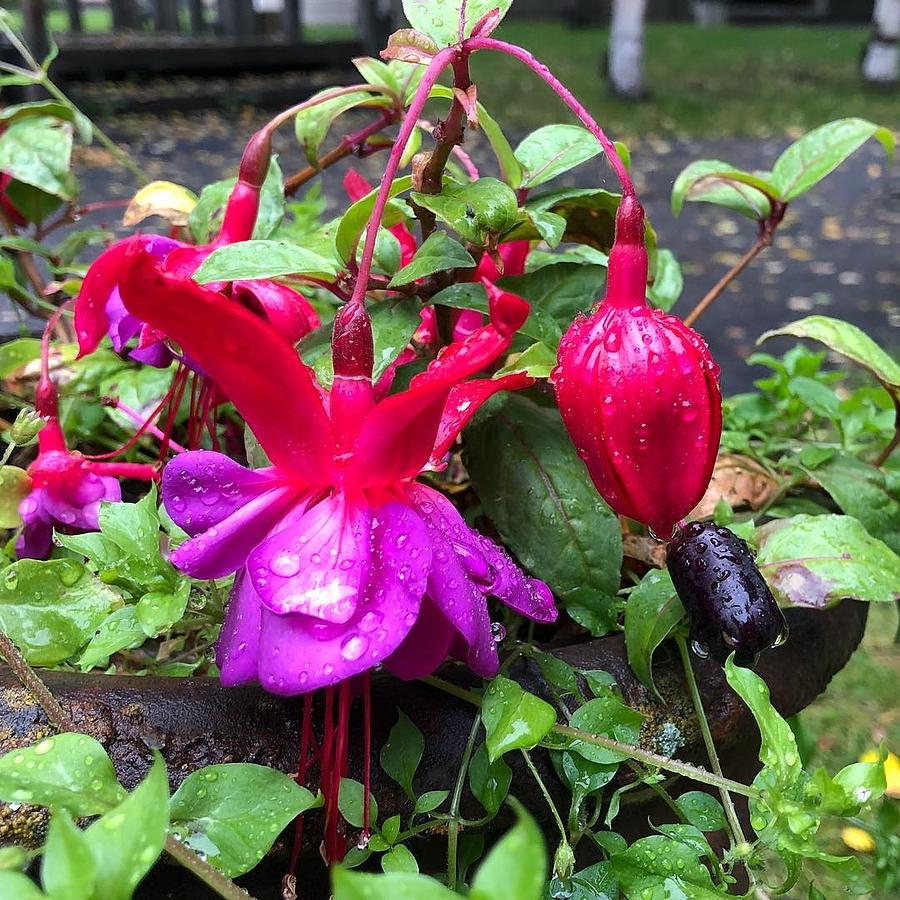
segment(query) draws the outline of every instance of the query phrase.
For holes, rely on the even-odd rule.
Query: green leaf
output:
[[[163,849],[168,825],[168,784],[165,765],[158,752],[154,750],[154,761],[145,779],[117,806],[92,824],[84,834],[96,865],[96,895],[108,900],[130,900],[137,885],[155,863]]]
[[[359,57],[352,59],[352,63],[368,84],[384,87],[398,96],[402,95],[401,85],[396,71],[387,63],[371,57]]]
[[[711,832],[728,829],[727,822],[722,804],[715,798],[709,794],[702,791],[689,791],[679,796],[675,801],[677,806],[689,823],[703,832]]]
[[[683,291],[683,277],[680,265],[672,252],[666,249],[660,249],[657,254],[656,273],[652,283],[648,288],[648,298],[654,307],[667,311],[671,310]]]
[[[286,275],[307,275],[327,279],[337,275],[337,268],[333,261],[297,245],[275,240],[252,240],[221,246],[208,256],[194,274],[195,280],[202,284],[220,281],[269,278]]]
[[[520,805],[515,804],[518,821],[493,847],[475,875],[469,896],[473,900],[540,900],[544,895],[544,887],[547,870],[547,855],[543,836],[531,816]]]
[[[623,703],[611,689],[607,689],[604,693],[578,708],[572,717],[569,724],[574,727],[593,734],[614,739],[625,744],[635,744],[639,741],[640,729],[645,716]],[[566,747],[569,751],[580,755],[589,761],[602,765],[609,765],[627,758],[625,754],[589,743],[578,738],[572,738]]]
[[[454,45],[462,38],[470,36],[474,27],[485,14],[497,9],[500,18],[504,17],[513,0],[468,0],[462,22],[462,34],[460,35],[462,0],[443,0],[439,3],[432,0],[403,0],[403,11],[413,28],[431,38],[441,47]]]
[[[459,896],[433,879],[423,875],[403,872],[396,872],[380,875],[350,871],[336,865],[332,869],[332,900],[453,900]]]
[[[815,315],[798,320],[776,329],[765,332],[758,340],[757,344],[774,337],[787,335],[815,340],[865,368],[890,392],[897,394],[900,390],[900,365],[861,329],[845,321],[825,316]]]
[[[418,249],[413,259],[394,276],[388,287],[409,284],[420,278],[439,272],[457,268],[471,268],[476,266],[475,260],[462,245],[441,231],[434,231]]]
[[[338,222],[334,239],[334,244],[339,257],[344,264],[348,263],[366,228],[377,198],[378,188],[354,203],[348,208]],[[388,203],[380,224],[386,228],[403,221],[406,216],[405,206],[398,203]],[[388,197],[394,197],[403,192],[409,190],[412,185],[412,176],[405,176],[393,180]]]
[[[468,774],[470,790],[489,815],[496,814],[507,797],[512,779],[512,770],[502,758],[497,758],[493,762],[489,759],[486,745],[482,742],[472,757]]]
[[[28,747],[11,751],[0,757],[0,797],[7,803],[25,803],[59,809],[63,808],[77,816],[88,816],[104,812],[119,803],[123,794],[111,761],[101,744],[94,739],[83,734],[62,733],[45,739]]]
[[[531,312],[528,319],[521,329],[522,333],[555,349],[563,332],[578,312],[585,312],[593,306],[601,292],[606,276],[606,270],[599,266],[588,266],[567,262],[545,266],[528,274],[503,278],[500,283],[501,287],[525,298],[531,306]]]
[[[114,543],[125,553],[133,556],[154,559],[159,556],[159,519],[157,509],[157,495],[155,484],[142,499],[135,503],[104,503],[101,507],[99,518],[100,528],[103,535]]]
[[[525,690],[515,682],[501,675],[492,680],[484,695],[481,711],[486,734],[486,743],[488,758],[492,762],[511,750],[533,748],[549,733],[556,721],[556,712],[550,704]]]
[[[47,900],[46,895],[25,875],[18,872],[0,871],[0,895],[6,900]]]
[[[773,209],[768,195],[777,196],[779,191],[767,178],[767,172],[757,175],[737,169],[727,163],[716,160],[699,160],[688,165],[677,177],[672,189],[671,206],[673,215],[680,215],[684,202],[706,202],[725,207],[754,220],[766,219]]]
[[[891,601],[900,598],[900,557],[881,541],[871,536],[857,520],[849,516],[831,515],[799,515],[792,518],[771,523],[757,530],[758,557],[757,563],[780,604],[821,608],[849,597],[871,602]]]
[[[761,739],[759,758],[763,765],[775,772],[780,784],[788,785],[796,781],[802,770],[802,764],[794,735],[789,725],[771,704],[768,686],[761,678],[749,669],[735,666],[732,656],[726,661],[725,674],[729,685],[741,698],[749,708],[759,728]]]
[[[840,401],[835,392],[820,381],[803,376],[799,376],[789,380],[787,386],[789,393],[796,397],[815,415],[830,419],[836,418]]]
[[[402,787],[404,791],[411,799],[415,797],[412,782],[423,755],[425,746],[424,737],[419,729],[406,715],[402,710],[398,710],[398,720],[391,730],[388,739],[381,749],[380,760],[382,768],[388,776]]]
[[[357,828],[362,828],[364,824],[364,787],[360,782],[347,778],[342,778],[340,783],[338,805],[339,810],[346,821],[351,825]],[[370,792],[369,797],[370,815],[368,824],[373,825],[377,822],[378,814],[378,806],[375,798]]]
[[[0,578],[0,627],[19,648],[29,664],[44,666],[54,665],[68,658],[85,644],[112,607],[121,601],[119,595],[90,574],[82,564],[72,559],[41,561],[23,559],[7,567]]]
[[[136,608],[136,618],[147,637],[154,637],[171,629],[183,617],[189,597],[192,582],[187,578],[182,578],[177,589],[172,592],[151,591],[146,594],[138,601]]]
[[[533,344],[521,353],[517,355],[515,359],[496,373],[495,377],[501,377],[512,373],[523,372],[534,378],[548,378],[551,373],[556,366],[556,353],[543,343],[538,342]]]
[[[0,136],[0,170],[17,180],[63,200],[71,201],[77,198],[77,184],[70,170],[73,130],[71,124],[48,117],[36,117],[13,122]]]
[[[386,873],[418,873],[419,868],[414,856],[408,848],[404,845],[400,844],[391,848],[388,852],[383,855],[381,859],[381,864],[382,870]]]
[[[39,117],[50,117],[61,121],[72,122],[75,126],[79,136],[84,143],[90,143],[92,139],[92,126],[89,120],[72,105],[55,100],[41,100],[10,105],[0,111],[0,122],[8,125],[24,119]]]
[[[7,185],[6,192],[6,197],[21,213],[27,221],[41,223],[52,213],[62,205],[63,200],[58,197],[23,182],[14,180]]]
[[[662,699],[654,684],[652,672],[652,657],[655,650],[677,627],[684,617],[684,609],[676,593],[668,571],[652,571],[647,573],[641,581],[629,594],[625,608],[625,638],[628,662],[633,672],[642,683]]]
[[[527,569],[541,576],[576,619],[603,634],[614,625],[618,602],[615,596],[619,588],[623,544],[618,519],[600,499],[555,410],[540,407],[525,397],[510,395],[488,403],[467,430],[467,467],[485,512],[496,527],[502,539]]]
[[[41,341],[37,338],[18,338],[0,345],[0,378],[6,378],[28,363],[40,358],[41,348]]]
[[[335,97],[298,112],[295,117],[295,135],[310,165],[317,166],[320,148],[335,120],[345,112],[358,107],[386,107],[390,105],[390,99],[386,96],[371,92],[361,90]],[[312,96],[311,100],[331,92],[334,88],[328,88]]]
[[[152,366],[143,366],[139,368],[126,368],[120,366],[101,381],[97,391],[100,396],[110,396],[115,397],[143,417],[149,417],[153,415],[170,388],[174,372],[174,367],[160,369]],[[132,419],[119,409],[107,406],[105,410],[110,419],[129,434],[135,432],[135,425]]]
[[[423,814],[431,812],[439,807],[446,799],[449,795],[449,791],[445,790],[426,791],[416,799],[414,810],[415,814]]]
[[[203,189],[197,203],[189,214],[188,226],[197,244],[207,243],[213,235],[220,228],[225,205],[236,183],[236,179],[232,178],[210,184]],[[277,157],[272,156],[260,196],[260,206],[252,237],[256,239],[268,239],[283,221],[285,206],[283,184],[283,175],[277,161]]]
[[[832,453],[826,460],[815,466],[810,466],[801,455],[800,460],[811,476],[828,492],[844,513],[859,520],[869,533],[883,541],[896,553],[900,553],[900,484],[893,480],[889,480],[884,472],[850,456]]]
[[[784,201],[788,202],[803,194],[829,174],[868,140],[873,137],[881,143],[890,159],[894,156],[895,138],[889,129],[860,118],[844,118],[827,123],[811,131],[789,146],[776,161],[772,171],[772,180]]]
[[[31,490],[31,479],[26,471],[18,467],[6,464],[0,471],[0,528],[7,529],[18,528],[22,523],[22,519],[18,509],[21,502]]]
[[[142,645],[147,640],[147,635],[138,618],[136,606],[125,606],[110,613],[100,624],[87,646],[77,660],[77,664],[83,673],[93,668],[103,668],[107,666],[111,655],[122,650],[131,649]]]
[[[209,766],[190,773],[171,798],[170,813],[173,830],[189,847],[199,835],[209,862],[229,877],[240,875],[254,868],[286,827],[300,814],[318,805],[321,801],[286,774],[269,767],[247,763],[235,763]]]
[[[54,539],[57,544],[85,557],[101,572],[114,566],[122,560],[123,552],[111,539],[98,532],[73,535],[56,534]]]
[[[483,245],[490,235],[500,235],[510,230],[516,222],[518,207],[515,194],[506,184],[494,178],[486,177],[465,185],[447,181],[439,194],[411,193],[411,200],[428,210],[460,234],[464,239]]]
[[[611,870],[619,882],[619,886],[626,900],[641,900],[645,897],[676,900],[713,900],[726,896],[715,889],[709,871],[699,858],[695,848],[687,844],[664,835],[653,835],[635,841],[627,850],[613,855],[610,861]]]
[[[73,822],[68,812],[59,810],[53,813],[43,853],[41,867],[41,879],[43,887],[52,896],[69,900],[92,900],[94,895],[95,863],[85,836]]]
[[[595,137],[581,126],[558,124],[540,128],[528,135],[516,148],[515,155],[523,170],[523,177],[518,187],[530,189],[551,180],[600,154],[601,148]]]

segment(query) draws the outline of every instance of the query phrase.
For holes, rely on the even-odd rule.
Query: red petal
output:
[[[136,250],[129,258],[123,272],[120,288],[126,308],[179,343],[183,350],[219,386],[239,410],[275,466],[291,471],[306,483],[331,483],[335,443],[313,373],[302,363],[291,346],[271,326],[239,304],[225,300],[222,295],[192,282],[161,273],[151,256]]]
[[[354,203],[360,200],[372,192],[372,188],[368,181],[355,169],[349,169],[345,175],[343,182],[344,189],[350,201]]]
[[[481,379],[457,385],[451,390],[443,412],[430,462],[434,466],[438,466],[458,435],[481,406],[498,391],[523,389],[534,384],[534,379],[522,371],[494,379]]]
[[[102,253],[89,268],[75,302],[74,319],[76,333],[79,344],[79,357],[93,352],[107,332],[109,322],[106,312],[106,305],[113,290],[118,284],[123,261],[127,252],[141,238],[131,237],[114,244]]]
[[[416,476],[427,463],[435,444],[445,404],[453,387],[486,367],[507,350],[516,331],[526,320],[530,310],[528,303],[521,297],[501,290],[490,284],[484,284],[488,293],[491,321],[464,340],[447,346],[429,366],[427,370],[413,378],[407,391],[390,396],[375,407],[364,422],[354,447],[353,458],[348,467],[347,478],[361,485],[387,484]]]
[[[268,280],[233,281],[232,288],[232,297],[243,305],[264,315],[275,330],[291,343],[295,343],[320,325],[320,319],[311,304],[303,295],[280,283]]]

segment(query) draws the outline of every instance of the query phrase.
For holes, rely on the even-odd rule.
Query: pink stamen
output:
[[[121,412],[142,428],[143,432],[151,435],[164,444],[166,449],[176,453],[183,453],[188,451],[184,447],[165,435],[158,427],[148,420],[146,420],[136,411],[125,404],[119,398],[110,398],[105,404]]]

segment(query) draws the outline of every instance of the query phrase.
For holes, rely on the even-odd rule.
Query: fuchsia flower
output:
[[[161,367],[169,365],[174,357],[166,342],[166,335],[128,312],[123,304],[119,289],[125,260],[137,248],[151,255],[162,270],[186,281],[190,280],[199,266],[218,246],[250,239],[258,213],[260,192],[268,166],[270,152],[268,136],[258,132],[249,143],[242,159],[238,180],[228,201],[219,235],[209,244],[193,246],[174,239],[155,235],[135,235],[115,243],[98,257],[88,270],[75,304],[75,324],[81,356],[93,352],[104,335],[109,336],[116,351],[121,352],[132,338],[140,334],[138,347],[129,354],[140,362]],[[221,299],[236,301],[269,320],[288,342],[294,343],[320,325],[316,311],[301,294],[280,283],[269,280],[233,281],[216,287]],[[181,359],[190,369],[195,368],[190,360]]]
[[[157,477],[157,470],[151,465],[90,461],[77,452],[69,450],[57,418],[53,414],[38,434],[39,454],[27,470],[32,482],[32,489],[20,503],[19,510],[25,526],[16,543],[16,553],[21,558],[45,559],[49,555],[54,528],[65,533],[97,531],[99,527],[98,517],[101,501],[121,501],[121,490],[117,477],[125,477],[151,480]]]
[[[292,695],[331,685],[383,663],[405,678],[430,673],[449,653],[463,656],[473,671],[486,676],[496,673],[498,661],[486,600],[490,594],[532,620],[551,622],[557,615],[548,587],[525,576],[501,548],[471,530],[443,494],[414,480],[424,470],[438,465],[464,425],[491,394],[532,383],[525,375],[466,381],[502,355],[530,311],[526,302],[487,283],[491,322],[446,349],[403,391],[376,402],[371,378],[373,350],[368,313],[350,303],[338,312],[333,340],[334,380],[330,393],[319,388],[313,373],[268,323],[236,304],[222,306],[215,292],[160,271],[149,252],[133,251],[120,286],[127,310],[170,336],[215,380],[241,413],[274,464],[251,472],[221,454],[201,450],[180,455],[166,466],[162,497],[172,518],[193,537],[173,552],[172,562],[195,578],[217,578],[238,572],[217,652],[223,682],[231,685],[258,679],[268,691]]]
[[[0,172],[0,206],[12,224],[18,227],[23,227],[27,224],[27,220],[21,212],[9,198],[7,192],[9,184],[13,180],[11,175],[4,172]]]
[[[615,243],[610,254],[606,295],[589,316],[578,315],[559,345],[558,364],[552,376],[562,419],[601,496],[618,513],[648,524],[663,540],[670,537],[674,526],[696,506],[708,487],[718,451],[722,420],[717,366],[702,338],[676,317],[650,307],[646,301],[647,255],[644,243],[644,214],[635,196],[624,195],[617,214]]]

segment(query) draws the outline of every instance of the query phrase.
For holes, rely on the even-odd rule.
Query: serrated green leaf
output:
[[[859,521],[849,516],[831,515],[798,515],[790,519],[778,520],[757,530],[757,563],[780,605],[822,608],[849,597],[871,602],[886,602],[900,598],[900,558],[886,544],[870,535]]]
[[[103,503],[98,517],[102,534],[114,543],[125,553],[135,557],[153,559],[159,556],[159,519],[157,509],[157,493],[153,484],[147,494],[137,503]]]
[[[0,757],[0,797],[6,802],[25,803],[59,809],[65,809],[75,816],[95,815],[111,808],[121,801],[123,792],[118,783],[113,765],[102,745],[93,738],[77,733],[61,733],[24,748],[13,750]]]
[[[460,34],[461,15],[463,4],[462,0],[445,0],[438,2],[431,0],[403,0],[403,11],[413,28],[431,38],[441,47],[454,45],[461,39],[471,35],[472,30],[482,17],[493,10],[497,10],[501,19],[505,15],[513,0],[468,0],[462,22],[462,34]]]
[[[488,757],[492,762],[511,750],[532,748],[544,738],[556,722],[556,712],[550,704],[525,690],[515,682],[501,675],[492,680],[484,696],[481,709],[486,735],[486,745]]]
[[[72,559],[42,561],[23,559],[7,567],[0,578],[0,627],[18,647],[30,664],[47,666],[56,664],[68,658],[85,644],[108,613],[121,599],[117,593],[90,574],[82,564]]]
[[[162,851],[169,821],[168,810],[169,791],[165,765],[158,752],[154,750],[154,761],[146,777],[119,805],[96,820],[84,833],[85,840],[92,853],[96,868],[96,895],[108,900],[129,900],[138,884],[154,864]]]
[[[398,710],[398,720],[391,730],[388,739],[383,746],[380,753],[381,767],[390,778],[399,784],[411,799],[415,798],[412,782],[424,752],[425,744],[423,734],[402,710]]]
[[[171,798],[170,813],[173,831],[189,845],[200,835],[209,862],[229,877],[235,877],[254,868],[286,827],[300,814],[320,804],[321,800],[295,782],[290,776],[269,767],[248,763],[234,763],[209,766],[193,772],[185,779]]]
[[[324,279],[333,278],[337,273],[337,267],[333,261],[297,245],[275,240],[253,240],[221,246],[208,256],[194,274],[195,280],[201,284],[222,281],[259,279],[288,275],[307,275]]]
[[[543,578],[572,615],[603,633],[614,625],[618,603],[615,597],[619,587],[622,552],[621,532],[617,518],[599,497],[555,410],[540,407],[525,397],[510,395],[488,403],[467,430],[467,467],[484,510],[497,529],[503,541],[527,569]]]
[[[811,131],[789,146],[776,161],[772,171],[772,180],[784,201],[790,201],[803,194],[835,169],[868,140],[873,137],[881,143],[890,159],[894,156],[895,138],[889,129],[860,118],[844,118],[827,123]]]
[[[460,243],[441,231],[434,231],[418,249],[413,259],[392,278],[389,287],[408,284],[434,273],[457,268],[474,268],[476,264],[474,259]]]
[[[439,194],[412,193],[411,198],[415,203],[431,212],[467,240],[483,245],[490,235],[501,235],[510,230],[516,222],[518,207],[515,195],[511,188],[495,178],[486,177],[466,184],[446,182]]]
[[[540,128],[528,135],[516,148],[515,155],[523,170],[523,177],[518,187],[532,189],[551,180],[600,154],[602,150],[596,138],[583,127],[558,123]]]
[[[652,670],[652,657],[655,650],[677,627],[684,617],[684,609],[676,593],[668,571],[650,571],[629,594],[625,607],[625,638],[628,661],[631,668],[640,681],[662,699],[654,684]]]

